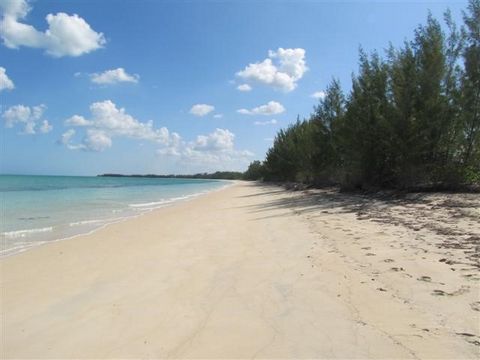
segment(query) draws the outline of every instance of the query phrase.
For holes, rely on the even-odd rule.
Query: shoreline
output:
[[[443,246],[447,227],[464,231],[466,239],[478,230],[477,198],[467,196],[440,195],[389,203],[325,191],[288,192],[276,186],[238,182],[232,186],[107,227],[73,241],[55,242],[0,260],[2,305],[2,358],[166,358],[476,358],[480,337],[479,271],[466,248]],[[442,231],[428,224],[446,226]],[[457,218],[451,209],[465,215]]]
[[[95,232],[108,226],[139,217],[154,211],[168,207],[174,206],[183,202],[192,200],[216,191],[219,191],[235,184],[236,180],[218,180],[226,183],[224,186],[205,191],[184,196],[178,198],[166,199],[166,202],[156,207],[144,209],[135,214],[133,213],[120,218],[111,219],[87,220],[77,222],[79,223],[93,223],[97,222],[102,224],[92,229],[86,229],[82,232],[63,237],[37,241],[28,246],[22,246],[1,250],[0,251],[0,259],[13,256],[28,251],[32,250],[38,247],[47,244],[76,238],[80,236],[86,236],[94,234]],[[53,231],[53,226],[49,226],[41,229],[28,229],[11,231],[2,233],[3,241],[6,242],[8,237],[7,233],[29,232],[35,230],[41,230],[38,232],[44,232],[43,230],[48,228],[48,231]],[[72,228],[72,222],[67,225]],[[129,205],[134,208],[141,207]],[[16,236],[12,236],[12,238],[16,238]]]

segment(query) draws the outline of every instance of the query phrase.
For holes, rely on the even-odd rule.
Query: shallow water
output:
[[[4,256],[21,251],[48,241],[56,240],[90,232],[107,224],[114,222],[205,193],[226,186],[229,182],[221,180],[108,177],[33,176],[0,175],[0,200],[2,208],[2,220],[0,224],[0,231],[2,239],[0,254]]]

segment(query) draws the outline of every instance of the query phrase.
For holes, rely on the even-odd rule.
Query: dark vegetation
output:
[[[425,25],[421,25],[415,30],[413,39],[399,48],[390,47],[383,57],[376,52],[369,54],[360,49],[358,73],[352,76],[352,88],[348,94],[344,94],[339,82],[333,79],[326,90],[326,95],[315,108],[308,119],[300,120],[277,133],[273,146],[267,152],[265,162],[253,161],[244,175],[245,179],[301,183],[315,186],[338,185],[347,190],[386,189],[456,189],[480,184],[480,0],[470,0],[460,28],[454,23],[449,12],[444,13],[444,26],[430,15]]]

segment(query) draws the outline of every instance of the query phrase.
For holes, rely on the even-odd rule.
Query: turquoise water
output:
[[[2,241],[0,249],[0,256],[9,255],[49,241],[61,239],[92,231],[105,225],[183,200],[226,186],[229,182],[216,180],[176,179],[141,178],[99,177],[41,176],[22,176],[0,175],[0,199],[2,207],[2,219],[0,226]]]

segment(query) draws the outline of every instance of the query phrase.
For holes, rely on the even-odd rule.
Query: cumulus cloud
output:
[[[213,117],[216,119],[218,119],[223,118],[223,114],[215,114]]]
[[[198,135],[195,140],[188,142],[184,141],[179,138],[175,146],[171,146],[156,150],[159,156],[168,156],[176,158],[181,165],[200,170],[204,171],[208,170],[231,169],[246,166],[254,155],[252,152],[245,150],[236,150],[234,143],[235,136],[230,130],[217,128],[212,132],[206,135]]]
[[[246,84],[242,84],[237,86],[237,90],[241,91],[242,92],[248,92],[252,90],[252,87],[250,85]]]
[[[268,103],[254,108],[250,110],[246,109],[241,109],[237,110],[238,113],[246,115],[263,115],[267,116],[272,115],[283,113],[285,109],[283,105],[277,102],[273,101],[269,101]]]
[[[121,82],[138,83],[139,79],[139,75],[135,74],[132,75],[127,73],[123,68],[116,68],[118,69],[107,70],[101,73],[90,74],[91,81],[96,84],[105,85],[121,83]]]
[[[68,145],[75,134],[77,132],[73,129],[70,129],[68,130],[62,134],[60,139],[59,142],[60,143],[64,145]]]
[[[326,95],[327,94],[323,91],[319,91],[312,93],[310,96],[313,98],[321,100],[325,99]]]
[[[4,90],[11,90],[15,88],[13,81],[8,77],[6,73],[6,69],[2,67],[0,67],[0,92]]]
[[[214,132],[208,135],[198,135],[193,147],[194,150],[228,150],[233,149],[234,134],[228,130],[222,129],[217,128]]]
[[[5,46],[15,49],[22,46],[35,48],[44,49],[47,54],[54,57],[73,56],[79,56],[101,48],[106,42],[104,35],[93,30],[87,22],[76,14],[70,15],[61,12],[56,14],[48,14],[46,17],[48,28],[43,32],[36,29],[32,26],[22,22],[30,11],[31,9],[27,0],[0,0],[0,7],[2,13],[2,17],[0,21],[0,35]]]
[[[49,132],[53,129],[53,126],[47,121],[49,120],[43,120],[41,125],[40,125],[39,129],[41,133],[45,134]]]
[[[196,116],[202,117],[214,111],[215,109],[215,107],[211,105],[205,104],[197,104],[192,106],[189,112],[193,115]]]
[[[114,138],[126,138],[150,141],[158,145],[156,152],[158,156],[167,157],[173,159],[183,166],[201,171],[238,168],[248,165],[249,161],[254,154],[245,150],[236,150],[234,143],[235,135],[227,129],[218,129],[206,135],[198,135],[193,141],[186,141],[177,133],[171,132],[165,127],[155,128],[152,121],[141,122],[129,114],[122,108],[117,107],[111,100],[90,104],[90,116],[86,117],[79,115],[75,115],[65,120],[65,125],[72,127],[64,132],[58,142],[71,150],[79,150],[100,152],[112,147]],[[77,134],[77,130],[81,130],[84,134]]]
[[[9,128],[13,128],[17,124],[23,126],[22,134],[32,135],[37,132],[37,128],[42,133],[47,133],[51,131],[53,127],[47,120],[41,120],[46,107],[44,104],[36,106],[31,107],[23,105],[18,105],[12,106],[3,112],[2,117],[5,123],[5,127]],[[37,126],[40,121],[41,123],[40,127]]]
[[[95,151],[102,151],[112,146],[112,138],[117,137],[121,137],[152,141],[162,144],[167,145],[174,141],[178,135],[174,133],[170,133],[167,128],[163,127],[156,129],[153,125],[153,121],[141,122],[126,112],[125,108],[119,108],[110,100],[100,102],[96,102],[90,105],[90,120],[80,115],[75,115],[65,120],[64,124],[67,126],[86,128],[86,132],[81,144],[72,144],[70,141],[73,135],[67,137],[66,142],[62,140],[60,142],[71,149],[81,149]]]
[[[91,121],[87,120],[82,116],[76,115],[74,115],[66,120],[65,120],[64,124],[67,126],[89,126],[93,124]]]
[[[254,125],[260,126],[269,125],[274,125],[278,123],[276,119],[271,119],[273,120],[265,121],[256,121],[255,120]]]
[[[270,50],[267,58],[260,62],[252,63],[247,66],[242,70],[235,74],[244,81],[252,83],[258,83],[270,86],[274,88],[285,92],[289,92],[293,90],[297,87],[297,82],[303,77],[304,73],[308,70],[305,59],[305,50],[301,48],[289,49],[280,48],[276,51]],[[237,88],[240,90],[241,85]]]
[[[84,144],[86,149],[99,152],[104,150],[112,146],[112,141],[110,136],[104,130],[92,129],[88,129],[86,136],[84,139]]]

